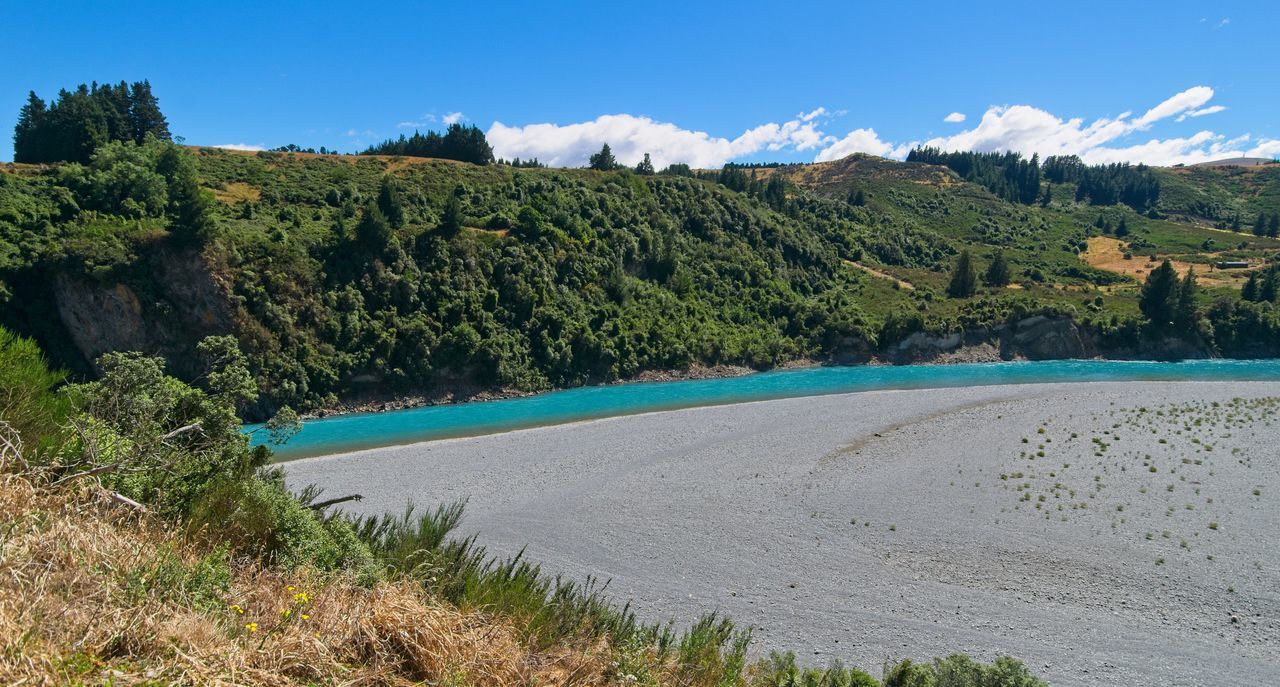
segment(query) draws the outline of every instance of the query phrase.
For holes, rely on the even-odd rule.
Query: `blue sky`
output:
[[[857,151],[900,157],[913,143],[929,142],[946,147],[1082,154],[1090,161],[1125,159],[1163,164],[1247,153],[1280,157],[1280,56],[1274,31],[1280,24],[1280,2],[875,3],[677,2],[614,3],[323,3],[8,2],[0,12],[0,127],[9,132],[29,89],[47,98],[80,82],[150,79],[173,131],[197,145],[275,146],[290,143],[349,151],[420,126],[439,129],[449,114],[487,130],[499,155],[535,155],[562,164],[579,164],[606,139],[625,162],[652,151],[656,161],[715,166],[727,160],[821,160]],[[0,145],[0,159],[11,159],[11,145]],[[943,121],[950,113],[964,114],[964,121]]]

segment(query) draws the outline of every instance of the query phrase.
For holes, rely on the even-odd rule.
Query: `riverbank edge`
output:
[[[333,405],[302,414],[300,419],[311,420],[353,414],[385,412],[440,405],[516,398],[573,388],[644,382],[682,381],[737,377],[772,370],[836,366],[924,364],[936,365],[1035,360],[1175,360],[1219,357],[1202,341],[1171,337],[1147,342],[1139,348],[1109,349],[1099,343],[1099,337],[1089,327],[1070,316],[1055,314],[1035,314],[993,326],[938,334],[919,330],[876,352],[863,348],[822,359],[799,357],[769,366],[755,367],[732,364],[707,365],[696,363],[682,369],[647,370],[626,378],[530,391],[504,387],[487,387],[462,380],[447,381],[427,392],[391,394],[370,391],[353,395]]]

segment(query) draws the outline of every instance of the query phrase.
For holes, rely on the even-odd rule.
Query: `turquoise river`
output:
[[[430,406],[386,412],[349,414],[304,422],[302,430],[283,446],[274,447],[276,458],[284,460],[444,438],[489,434],[515,429],[662,410],[861,391],[1054,382],[1127,381],[1280,381],[1280,360],[1234,360],[1215,359],[1174,362],[1071,360],[935,365],[872,366],[836,366],[773,371],[728,378],[662,382],[639,382],[577,388],[508,399]],[[246,427],[255,443],[265,442],[267,433],[255,425]]]

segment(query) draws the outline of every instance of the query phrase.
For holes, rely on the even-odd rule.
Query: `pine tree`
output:
[[[984,281],[988,286],[997,287],[1003,287],[1008,285],[1011,279],[1010,268],[1004,255],[1003,251],[997,251],[984,274]]]
[[[131,126],[132,139],[138,143],[142,143],[149,134],[161,140],[171,140],[171,136],[166,119],[159,109],[158,102],[153,93],[149,81],[145,80],[133,84],[129,102],[128,116]]]
[[[1177,274],[1167,258],[1161,265],[1150,273],[1142,288],[1139,303],[1139,309],[1156,330],[1163,330],[1172,321],[1178,298],[1179,284]]]
[[[1130,232],[1125,219],[1122,217],[1115,230],[1115,236],[1118,238],[1122,238],[1128,236]]]
[[[461,230],[464,222],[461,203],[459,197],[459,188],[448,196],[438,229],[439,233],[446,238],[456,236]]]
[[[977,274],[971,256],[968,250],[964,250],[960,254],[955,267],[948,288],[948,294],[955,298],[965,298],[973,295],[976,291]]]
[[[1041,207],[1048,207],[1052,200],[1052,183],[1046,183],[1044,192],[1040,203]]]
[[[651,161],[649,153],[645,153],[642,161],[636,165],[635,171],[639,174],[644,175],[653,175],[655,172],[655,168]]]
[[[1256,216],[1253,228],[1253,234],[1260,237],[1266,235],[1267,229],[1265,215],[1261,212]]]
[[[166,213],[170,223],[170,233],[182,243],[202,244],[213,238],[215,226],[212,210],[213,202],[209,194],[200,187],[194,163],[189,154],[176,145],[167,145],[157,160],[156,171],[166,178],[168,193],[168,205]]]
[[[772,175],[762,191],[762,199],[773,209],[781,211],[784,207],[786,203],[786,192],[784,183],[779,175]]]
[[[862,207],[866,205],[866,197],[864,192],[862,189],[858,189],[850,192],[847,202],[851,205],[857,207]]]
[[[1273,213],[1270,221],[1268,225],[1267,236],[1274,238],[1280,236],[1280,212]]]
[[[28,102],[21,108],[14,134],[14,162],[31,163],[46,161],[46,144],[42,136],[47,110],[46,103],[31,90],[28,97]]]
[[[393,229],[400,229],[405,224],[405,210],[398,185],[390,175],[384,175],[381,180],[377,202],[379,209],[385,217]]]
[[[616,169],[618,165],[612,153],[609,145],[605,143],[600,152],[591,156],[589,160],[589,167],[594,170],[603,171],[610,171]]]
[[[1257,301],[1274,303],[1280,293],[1280,275],[1276,268],[1271,268],[1266,273],[1259,287]]]
[[[1197,327],[1198,315],[1195,303],[1195,298],[1197,287],[1193,268],[1190,268],[1178,288],[1176,304],[1174,312],[1173,321],[1178,333],[1184,335],[1193,334]]]
[[[386,251],[391,245],[395,237],[392,227],[375,202],[369,201],[364,208],[363,213],[355,231],[357,240],[372,252],[379,253]]]
[[[1256,273],[1250,273],[1248,279],[1242,288],[1241,295],[1242,300],[1249,301],[1254,301],[1258,300],[1258,293],[1259,285]]]

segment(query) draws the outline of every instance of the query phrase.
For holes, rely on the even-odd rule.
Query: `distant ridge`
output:
[[[1193,164],[1187,166],[1194,167],[1223,167],[1240,166],[1244,167],[1274,164],[1276,161],[1270,158],[1252,157],[1238,157]]]

